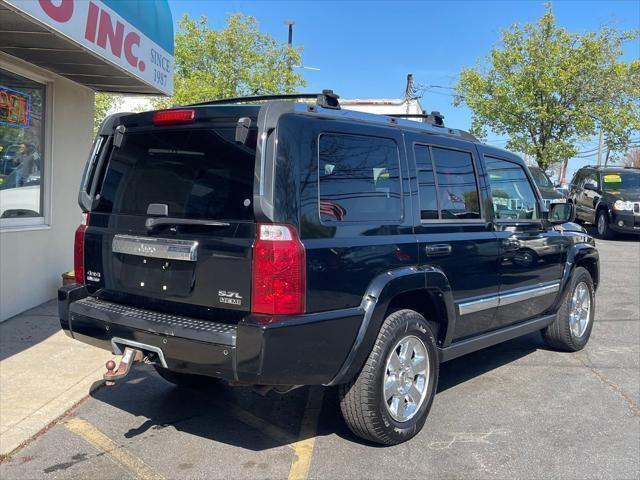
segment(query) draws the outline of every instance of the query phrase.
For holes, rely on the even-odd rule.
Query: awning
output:
[[[0,50],[98,91],[171,95],[173,89],[173,20],[167,0],[0,0]]]

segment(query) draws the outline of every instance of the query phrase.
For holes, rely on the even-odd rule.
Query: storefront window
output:
[[[0,220],[39,217],[43,217],[44,143],[44,128],[45,86],[41,84],[0,68]]]

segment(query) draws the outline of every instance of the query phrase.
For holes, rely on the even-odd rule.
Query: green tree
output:
[[[158,108],[235,96],[269,94],[295,93],[299,87],[307,85],[301,75],[293,70],[293,66],[301,64],[301,47],[293,48],[279,42],[267,34],[260,33],[257,20],[253,17],[240,14],[232,14],[227,17],[227,24],[222,30],[213,30],[208,25],[206,16],[194,21],[186,13],[179,22],[179,28],[175,37],[174,95],[170,98],[156,98],[153,103]]]
[[[533,156],[541,168],[547,168],[554,163],[565,162],[578,152],[578,142],[592,137],[600,126],[605,130],[606,145],[610,150],[626,151],[633,131],[640,128],[640,60],[625,62],[620,60],[624,43],[638,38],[638,31],[618,31],[609,27],[583,34],[571,33],[558,26],[550,4],[536,24],[513,25],[507,30],[503,30],[500,44],[492,50],[485,64],[462,70],[457,87],[455,104],[466,103],[472,111],[472,131],[482,139],[488,130],[511,137],[506,147]]]
[[[122,105],[123,101],[122,95],[96,92],[95,94],[94,107],[94,136],[97,132],[104,119],[108,114],[113,113]]]

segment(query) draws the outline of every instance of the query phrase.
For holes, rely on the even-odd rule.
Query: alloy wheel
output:
[[[410,420],[419,410],[427,395],[430,373],[430,363],[427,349],[423,341],[416,336],[411,335],[402,338],[389,353],[386,363],[385,372],[383,379],[383,388],[384,402],[388,412],[394,420],[401,423]]]
[[[591,295],[589,288],[585,282],[580,282],[575,288],[573,293],[570,312],[570,330],[574,338],[581,338],[584,334],[590,321],[591,307]]]

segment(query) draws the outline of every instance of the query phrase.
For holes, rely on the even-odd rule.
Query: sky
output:
[[[411,2],[359,1],[235,1],[169,0],[176,23],[186,12],[192,17],[207,16],[211,28],[224,28],[227,14],[239,12],[257,17],[261,30],[284,42],[287,38],[287,28],[283,20],[294,20],[294,45],[303,46],[303,65],[320,70],[302,69],[302,73],[307,82],[305,91],[314,92],[330,87],[343,98],[400,98],[404,91],[407,73],[413,73],[415,83],[441,86],[426,92],[421,102],[426,111],[437,110],[445,115],[445,122],[449,127],[467,129],[471,126],[471,114],[466,107],[453,107],[450,87],[456,82],[459,71],[482,61],[499,40],[500,30],[514,23],[535,22],[544,12],[544,1],[415,1]],[[595,30],[606,24],[622,29],[640,29],[640,0],[587,1],[553,1],[553,8],[559,24],[570,31],[582,32]],[[640,44],[626,44],[624,59],[640,58]],[[500,147],[506,143],[506,137],[490,135],[487,142]],[[570,162],[570,170],[595,161],[595,157]],[[581,151],[587,151],[597,146],[597,138],[581,145]]]

